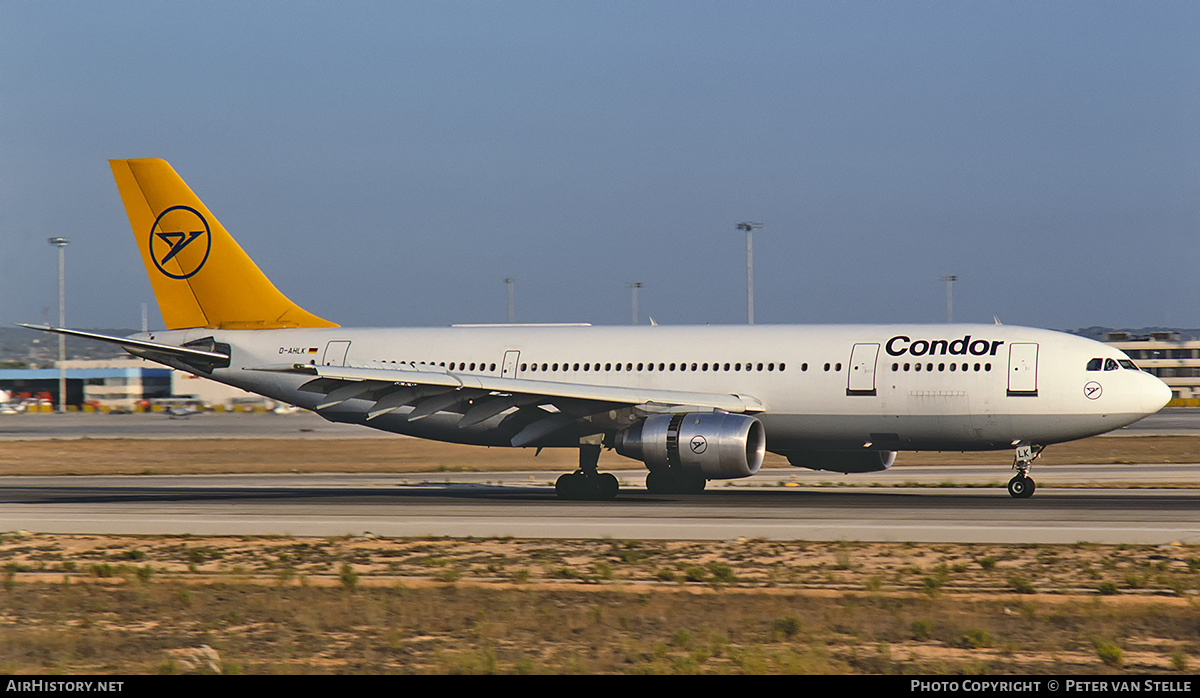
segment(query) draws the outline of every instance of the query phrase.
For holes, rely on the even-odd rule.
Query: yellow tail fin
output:
[[[160,159],[109,160],[111,167],[167,329],[202,327],[218,329],[251,329],[338,326],[303,309],[279,292],[167,162]]]

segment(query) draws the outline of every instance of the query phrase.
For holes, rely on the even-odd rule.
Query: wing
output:
[[[407,418],[411,422],[441,412],[460,413],[459,428],[473,426],[506,412],[526,424],[510,439],[513,446],[531,445],[558,432],[572,428],[592,417],[618,411],[633,417],[661,413],[720,411],[740,413],[765,411],[765,406],[758,399],[746,395],[634,388],[463,374],[427,367],[417,368],[380,364],[349,366],[320,366],[308,364],[255,367],[249,370],[295,373],[314,376],[299,389],[324,396],[315,409],[319,411],[356,398],[371,400],[374,404],[366,410],[368,421],[405,407],[413,407]]]

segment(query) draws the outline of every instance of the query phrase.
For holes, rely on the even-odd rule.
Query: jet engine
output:
[[[830,451],[810,451],[790,452],[785,454],[790,464],[799,467],[844,473],[862,473],[882,471],[891,467],[897,455],[895,451],[872,450],[852,451],[828,450]]]
[[[667,415],[654,415],[618,433],[615,440],[616,451],[621,455],[643,461],[652,472],[670,468],[700,473],[707,479],[727,479],[747,477],[757,473],[764,459],[766,443],[765,431],[760,421],[747,415],[716,412]]]

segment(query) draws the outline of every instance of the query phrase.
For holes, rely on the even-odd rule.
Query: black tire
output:
[[[680,489],[682,493],[689,494],[702,494],[706,486],[707,480],[702,474],[694,473],[688,473],[681,477],[681,485]]]
[[[1011,497],[1021,499],[1030,498],[1036,489],[1036,483],[1030,478],[1018,475],[1011,479],[1008,484],[1008,491]]]
[[[603,473],[598,476],[599,485],[598,492],[599,496],[598,499],[606,501],[615,499],[619,491],[620,487],[618,480],[612,473]]]
[[[555,488],[556,494],[559,499],[571,500],[577,498],[577,492],[578,488],[575,481],[576,477],[573,473],[568,473],[560,476],[556,481]]]

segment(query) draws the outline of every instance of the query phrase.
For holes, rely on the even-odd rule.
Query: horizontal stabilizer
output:
[[[229,355],[216,352],[123,337],[110,336],[78,330],[38,325],[20,324],[20,326],[35,330],[82,338],[102,342],[119,345],[132,355],[153,360],[164,357],[176,358],[189,363],[198,362],[211,365],[228,366]]]

